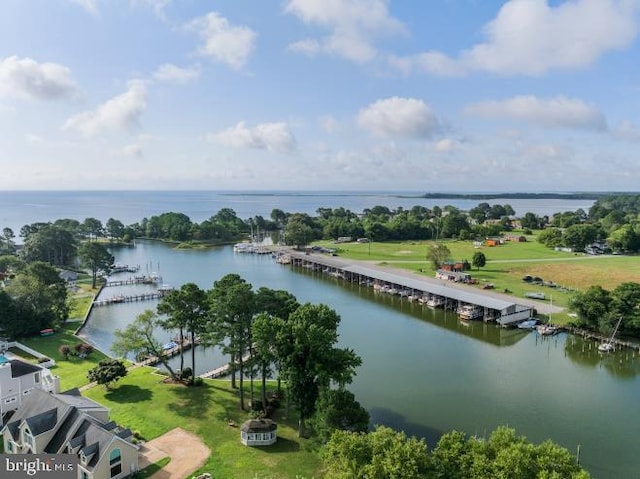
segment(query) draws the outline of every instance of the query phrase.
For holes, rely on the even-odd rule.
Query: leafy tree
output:
[[[486,257],[484,253],[480,251],[476,251],[473,256],[472,258],[472,262],[473,266],[477,268],[478,270],[486,265]]]
[[[117,355],[121,357],[125,357],[130,353],[134,355],[136,362],[151,357],[158,358],[174,380],[180,380],[179,375],[172,369],[163,353],[162,346],[158,340],[154,337],[154,330],[159,327],[158,322],[158,316],[151,310],[146,310],[135,318],[135,320],[122,330],[117,330],[113,333],[115,338],[111,346],[111,350]]]
[[[434,270],[438,269],[440,265],[447,261],[451,257],[451,253],[449,249],[445,244],[441,243],[432,243],[428,245],[427,250],[426,259],[431,262]]]
[[[423,439],[409,438],[402,432],[398,432],[388,427],[378,426],[374,431],[367,433],[336,430],[332,435],[323,452],[323,461],[327,473],[325,477],[329,479],[421,479],[429,477],[429,462],[426,443]]]
[[[537,241],[546,246],[552,248],[563,245],[562,231],[557,228],[545,228],[538,236]]]
[[[625,282],[617,286],[611,293],[611,317],[608,325],[603,328],[603,332],[607,333],[613,328],[613,324],[621,315],[623,319],[621,325],[622,329],[631,334],[636,335],[640,332],[640,283],[632,282]]]
[[[90,270],[92,277],[92,288],[96,289],[97,277],[99,271],[108,271],[114,263],[114,256],[110,254],[105,246],[96,242],[85,242],[81,244],[78,253],[82,264]]]
[[[495,478],[530,479],[547,478],[587,479],[589,475],[581,468],[570,452],[548,440],[538,445],[530,444],[524,437],[517,435],[513,429],[502,426],[493,431],[487,440],[474,437],[468,437],[462,433],[453,431],[443,435],[430,456],[433,477],[474,479]]]
[[[14,254],[16,250],[14,241],[15,235],[11,228],[5,227],[2,231],[2,235],[0,235],[0,255],[7,254]]]
[[[113,218],[109,218],[106,223],[106,230],[109,237],[113,239],[123,239],[125,232],[125,228],[122,222]]]
[[[575,251],[583,251],[587,245],[594,242],[600,236],[600,230],[596,226],[589,224],[576,224],[566,228],[563,234],[563,241],[566,246],[571,248]]]
[[[581,326],[598,331],[602,318],[610,318],[611,293],[600,286],[596,285],[590,287],[584,291],[575,293],[570,297],[569,304],[572,310],[576,312]]]
[[[608,243],[615,251],[632,252],[640,251],[640,234],[632,225],[628,224],[620,227],[612,231],[608,239]]]
[[[62,357],[66,360],[71,352],[71,349],[69,345],[64,345],[63,343],[58,349],[58,351]]]
[[[354,432],[367,432],[369,424],[369,413],[360,404],[356,399],[353,393],[345,389],[330,389],[321,392],[316,406],[316,411],[310,421],[310,425],[321,442],[326,443],[335,430],[342,430]]]
[[[28,233],[25,239],[23,248],[21,252],[23,259],[28,262],[39,261],[43,261],[55,266],[62,267],[72,264],[76,256],[77,242],[74,234],[62,227],[49,224],[42,224]]]
[[[87,376],[90,382],[96,382],[97,384],[104,385],[106,389],[110,389],[112,384],[121,378],[127,376],[127,370],[123,361],[115,359],[106,359],[99,362],[98,365],[89,371]]]
[[[532,212],[527,212],[520,220],[521,225],[523,229],[538,229],[542,226],[540,217]]]
[[[85,219],[81,225],[81,229],[84,233],[91,240],[103,236],[104,232],[104,228],[101,221],[92,217],[90,217]]]
[[[65,284],[54,267],[44,262],[35,262],[30,264],[13,279],[6,288],[6,292],[11,296],[13,306],[15,310],[15,320],[0,318],[5,334],[11,337],[22,336],[32,334],[46,328],[56,328],[68,318],[69,308],[67,301],[67,289]]]
[[[220,345],[224,353],[230,356],[230,367],[232,375],[232,387],[236,387],[236,367],[239,373],[240,408],[244,410],[244,358],[252,346],[251,325],[255,309],[254,304],[254,294],[252,290],[252,286],[237,274],[228,274],[218,281],[214,282],[214,287],[208,292],[211,318],[208,334],[210,343]]]
[[[180,333],[180,352],[181,358],[180,369],[183,370],[182,350],[183,344],[183,330],[187,330],[190,334],[191,348],[191,355],[192,365],[191,365],[192,377],[190,383],[195,385],[195,341],[196,335],[203,333],[206,329],[208,316],[208,309],[206,293],[193,283],[186,283],[178,290],[170,291],[160,302],[157,307],[158,312],[167,315],[167,319],[158,322],[164,329],[179,329]]]
[[[305,246],[314,240],[314,232],[312,228],[299,219],[290,219],[287,223],[284,229],[285,239],[285,244],[299,248],[300,248]]]
[[[289,320],[282,323],[283,328],[278,332],[276,344],[282,364],[282,374],[287,383],[291,397],[297,407],[299,414],[299,425],[298,432],[301,437],[304,432],[305,420],[313,414],[321,390],[326,390],[332,382],[341,386],[350,382],[355,373],[355,368],[361,364],[361,359],[350,349],[335,348],[338,337],[337,329],[340,319],[336,312],[325,305],[313,305],[307,302],[290,315]]]

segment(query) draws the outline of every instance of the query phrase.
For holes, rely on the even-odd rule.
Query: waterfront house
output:
[[[12,360],[0,355],[0,426],[4,423],[4,419],[7,414],[18,409],[21,405],[24,398],[31,394],[34,390],[39,389],[48,392],[59,393],[59,378],[55,376],[47,369],[38,365],[32,364],[16,359]]]
[[[129,477],[138,470],[138,447],[131,442],[132,434],[130,430],[121,428],[109,419],[108,409],[94,401],[81,396],[77,389],[58,394],[54,394],[36,389],[23,400],[20,407],[11,416],[1,431],[5,454],[72,454],[78,457],[77,479],[123,479]]]
[[[277,424],[269,419],[251,419],[242,424],[240,428],[241,441],[244,445],[251,446],[262,446],[274,444],[277,440]]]

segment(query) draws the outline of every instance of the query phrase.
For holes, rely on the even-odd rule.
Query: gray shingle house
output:
[[[130,430],[121,428],[115,423],[109,420],[108,408],[80,395],[78,389],[59,394],[48,393],[39,389],[34,389],[28,396],[24,398],[22,404],[8,420],[0,432],[3,438],[5,453],[12,454],[46,453],[51,454],[72,454],[78,457],[78,479],[124,479],[138,470],[138,447],[131,442],[132,434]]]

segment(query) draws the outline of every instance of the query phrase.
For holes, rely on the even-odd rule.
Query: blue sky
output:
[[[0,17],[0,189],[410,190],[415,191],[516,191],[637,190],[640,183],[640,2],[636,0],[404,0],[2,0]]]

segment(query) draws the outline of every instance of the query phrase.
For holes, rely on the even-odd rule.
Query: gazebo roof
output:
[[[264,432],[268,432],[273,431],[277,429],[277,424],[269,419],[252,419],[247,421],[242,424],[240,430],[247,433]]]

